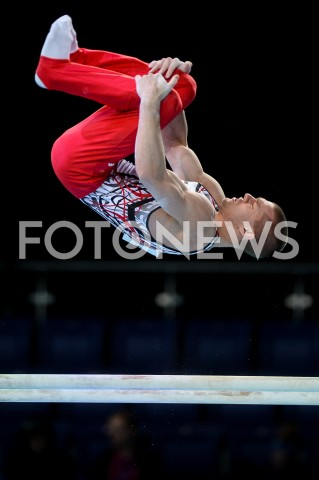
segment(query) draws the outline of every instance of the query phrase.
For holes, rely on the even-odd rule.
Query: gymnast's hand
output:
[[[175,58],[167,57],[160,60],[155,60],[149,63],[150,73],[154,73],[158,71],[158,73],[162,74],[165,78],[170,78],[176,69],[177,69],[185,73],[190,73],[193,64],[189,61],[184,62],[180,60],[176,57]]]
[[[177,74],[173,76],[169,81],[165,80],[161,73],[152,74],[154,73],[149,73],[142,76],[139,75],[135,76],[136,88],[137,93],[141,99],[141,103],[142,102],[149,105],[154,104],[158,104],[169,94],[176,84],[179,78]]]

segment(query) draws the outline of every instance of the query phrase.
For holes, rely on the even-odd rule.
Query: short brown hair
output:
[[[264,226],[267,221],[271,221],[271,226],[265,242],[259,255],[258,258],[264,258],[272,256],[275,251],[279,252],[282,251],[287,243],[288,233],[288,228],[287,224],[286,217],[282,209],[278,204],[274,203],[274,207],[272,211],[272,217],[265,211],[261,220],[256,221],[253,227],[255,235],[255,239],[258,243],[264,227]],[[248,241],[244,250],[247,254],[256,258],[256,253],[253,248],[251,241]],[[282,222],[284,222],[283,227],[281,230],[282,234],[285,238],[285,240],[278,238],[275,234],[275,229],[277,225]]]

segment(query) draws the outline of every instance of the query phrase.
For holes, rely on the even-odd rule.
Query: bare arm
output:
[[[165,211],[181,222],[186,219],[191,218],[200,211],[202,215],[207,215],[209,204],[205,198],[191,192],[186,188],[184,183],[177,175],[166,168],[166,160],[160,125],[160,106],[161,102],[171,91],[178,80],[178,76],[174,75],[168,83],[161,74],[150,74],[141,77],[137,75],[136,80],[137,92],[141,98],[140,107],[138,128],[135,147],[135,165],[140,179]]]
[[[165,152],[166,157],[171,167],[178,177],[187,181],[197,181],[206,187],[219,204],[224,197],[224,193],[219,183],[212,177],[204,172],[201,163],[193,150],[189,148],[187,140],[188,129],[185,112],[183,111],[166,127],[162,131],[162,135]]]

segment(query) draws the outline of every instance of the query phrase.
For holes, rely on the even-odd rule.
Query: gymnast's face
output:
[[[256,198],[247,192],[243,197],[224,198],[219,207],[221,213],[224,221],[231,221],[236,223],[244,221],[248,221],[252,223],[261,219],[265,215],[271,218],[273,217],[274,204],[271,202],[261,197]]]

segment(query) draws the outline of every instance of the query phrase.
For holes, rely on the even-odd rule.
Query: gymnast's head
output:
[[[242,197],[224,198],[219,207],[219,213],[216,219],[222,220],[223,225],[219,232],[226,245],[231,246],[243,251],[250,256],[257,258],[263,258],[270,257],[276,252],[281,252],[287,243],[288,237],[288,226],[285,214],[282,208],[276,203],[269,201],[262,197],[255,198],[251,194],[247,193]]]

